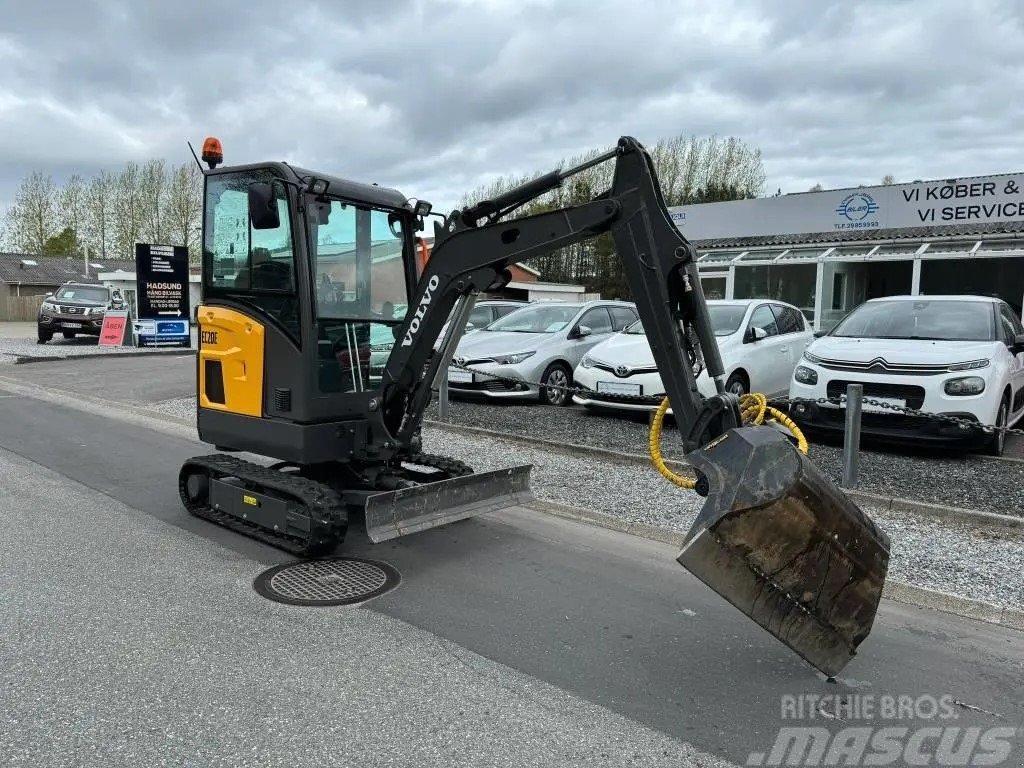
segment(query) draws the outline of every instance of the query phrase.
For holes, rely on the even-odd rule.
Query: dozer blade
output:
[[[833,677],[850,661],[872,628],[888,569],[890,540],[871,519],[794,447],[782,432],[770,426],[737,427],[686,457],[709,482],[707,500],[685,540],[677,562],[827,676]]]
[[[367,534],[371,541],[376,543],[525,503],[533,499],[529,481],[531,464],[481,473],[477,473],[370,496],[366,502],[365,513]]]

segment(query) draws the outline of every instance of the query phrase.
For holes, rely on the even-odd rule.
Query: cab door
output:
[[[1014,342],[1018,336],[1024,334],[1024,325],[1007,304],[1000,304],[1000,316],[1003,339],[1007,346],[1011,358],[1010,373],[1011,399],[1009,424],[1012,425],[1016,418],[1024,415],[1024,349],[1016,347]]]
[[[790,369],[789,365],[792,337],[781,335],[775,315],[769,303],[765,303],[757,306],[751,313],[743,336],[742,365],[749,374],[751,391],[758,391],[770,396],[776,396],[784,390],[788,391]]]

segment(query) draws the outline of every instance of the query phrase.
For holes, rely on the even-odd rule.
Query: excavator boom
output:
[[[431,355],[433,343],[459,297],[498,287],[509,280],[508,265],[608,232],[612,234],[688,456],[698,476],[696,487],[708,497],[677,560],[695,576],[824,673],[834,675],[846,665],[871,630],[888,567],[889,540],[849,498],[810,463],[779,429],[769,426],[744,426],[738,399],[723,390],[723,366],[697,270],[695,250],[671,221],[649,153],[635,139],[623,136],[614,150],[580,167],[546,174],[493,200],[454,213],[435,232],[435,246],[414,295],[418,297],[401,328],[384,373],[381,410],[385,425],[399,446],[419,428],[441,358]],[[503,221],[502,215],[545,193],[588,165],[615,159],[612,188],[592,201],[571,207]],[[696,376],[701,366],[716,383],[718,393],[706,398],[698,392]]]

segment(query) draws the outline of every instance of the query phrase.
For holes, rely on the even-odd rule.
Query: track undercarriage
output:
[[[359,467],[340,462],[303,466],[283,462],[267,466],[224,454],[193,457],[184,463],[179,474],[179,492],[183,503],[190,514],[261,541],[299,557],[315,557],[330,554],[346,537],[350,515],[364,513],[368,499],[375,497],[375,503],[390,501],[396,492],[416,493],[418,489],[434,490],[446,480],[474,475],[473,470],[461,461],[433,454],[415,453],[389,465]]]

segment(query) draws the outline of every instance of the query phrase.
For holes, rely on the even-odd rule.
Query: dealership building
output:
[[[672,207],[673,221],[698,250],[698,266],[707,298],[773,298],[799,306],[817,330],[830,329],[846,313],[867,299],[891,295],[979,294],[1003,297],[1020,317],[1024,301],[1024,173],[808,192],[745,200]]]

